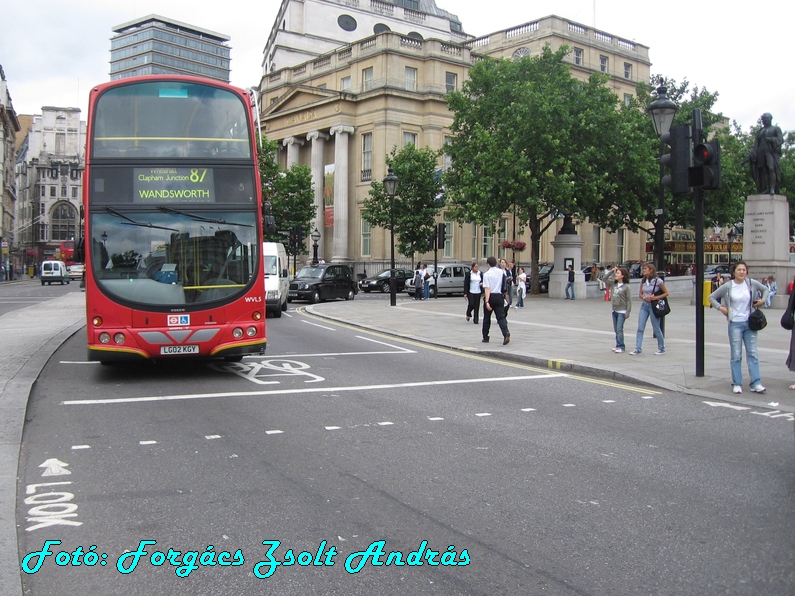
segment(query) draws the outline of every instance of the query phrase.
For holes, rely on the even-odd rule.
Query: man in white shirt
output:
[[[505,299],[504,294],[506,281],[504,271],[497,266],[497,262],[495,256],[491,256],[486,260],[489,268],[483,275],[484,307],[484,317],[482,331],[482,343],[488,343],[492,311],[496,316],[497,322],[504,338],[503,345],[510,343],[510,338],[505,311]]]

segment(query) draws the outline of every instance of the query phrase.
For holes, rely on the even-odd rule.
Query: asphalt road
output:
[[[297,312],[295,302],[281,319],[268,319],[268,355],[237,364],[172,362],[123,367],[86,363],[82,331],[65,343],[43,371],[30,400],[19,472],[18,505],[20,556],[32,571],[46,540],[59,540],[36,573],[22,574],[26,595],[95,594],[596,594],[790,594],[795,592],[794,550],[795,470],[791,422],[708,404],[695,397],[577,377],[427,346],[335,324]],[[101,554],[95,566],[74,565],[76,548]],[[131,569],[141,540],[154,541]],[[198,569],[184,564],[196,556]]]

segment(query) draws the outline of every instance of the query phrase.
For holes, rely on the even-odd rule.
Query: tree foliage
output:
[[[278,142],[263,140],[258,149],[258,161],[263,194],[264,212],[274,216],[277,229],[285,231],[293,230],[299,225],[303,225],[307,238],[311,223],[315,216],[314,197],[310,168],[302,165],[294,165],[285,171],[281,170],[277,160]],[[265,235],[264,241],[283,242],[289,254],[304,254],[304,246],[293,248],[286,242],[283,234]],[[269,202],[270,208],[266,207]]]
[[[395,147],[385,160],[400,181],[394,201],[394,219],[397,241],[396,248],[399,253],[410,259],[417,252],[422,253],[427,252],[427,243],[429,236],[435,231],[435,218],[441,205],[439,198],[441,188],[436,171],[438,167],[437,162],[440,152],[426,148],[417,149],[413,144],[409,144],[399,151]],[[391,219],[390,200],[385,191],[383,183],[379,181],[373,181],[368,196],[364,201],[363,218],[372,225],[391,230]]]
[[[451,212],[456,220],[490,225],[506,212],[512,212],[530,228],[533,292],[537,292],[537,268],[541,234],[561,215],[592,220],[609,229],[616,229],[642,214],[642,197],[653,181],[653,171],[644,161],[646,154],[651,160],[653,147],[645,130],[650,124],[626,116],[628,110],[618,109],[618,97],[605,85],[606,77],[595,73],[585,82],[574,78],[563,60],[569,50],[564,46],[553,52],[547,45],[540,55],[513,60],[483,59],[474,65],[462,90],[448,94],[448,106],[454,114],[451,141],[445,149],[452,159],[452,169],[445,175],[445,186]]]

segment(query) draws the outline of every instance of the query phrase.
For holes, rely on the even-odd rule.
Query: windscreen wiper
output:
[[[192,219],[196,221],[200,221],[208,223],[213,223],[225,225],[231,225],[245,227],[255,227],[251,224],[248,224],[232,222],[227,222],[226,220],[209,218],[202,216],[163,206],[157,206],[158,210],[168,213],[178,214]]]
[[[106,211],[116,216],[125,220],[121,225],[127,225],[172,231],[179,232],[180,230],[173,228],[155,225],[149,222],[138,222],[109,207],[105,207]]]

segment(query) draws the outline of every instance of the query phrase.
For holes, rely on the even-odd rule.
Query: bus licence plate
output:
[[[175,346],[161,346],[160,354],[162,355],[195,354],[199,353],[199,345],[177,345]]]

